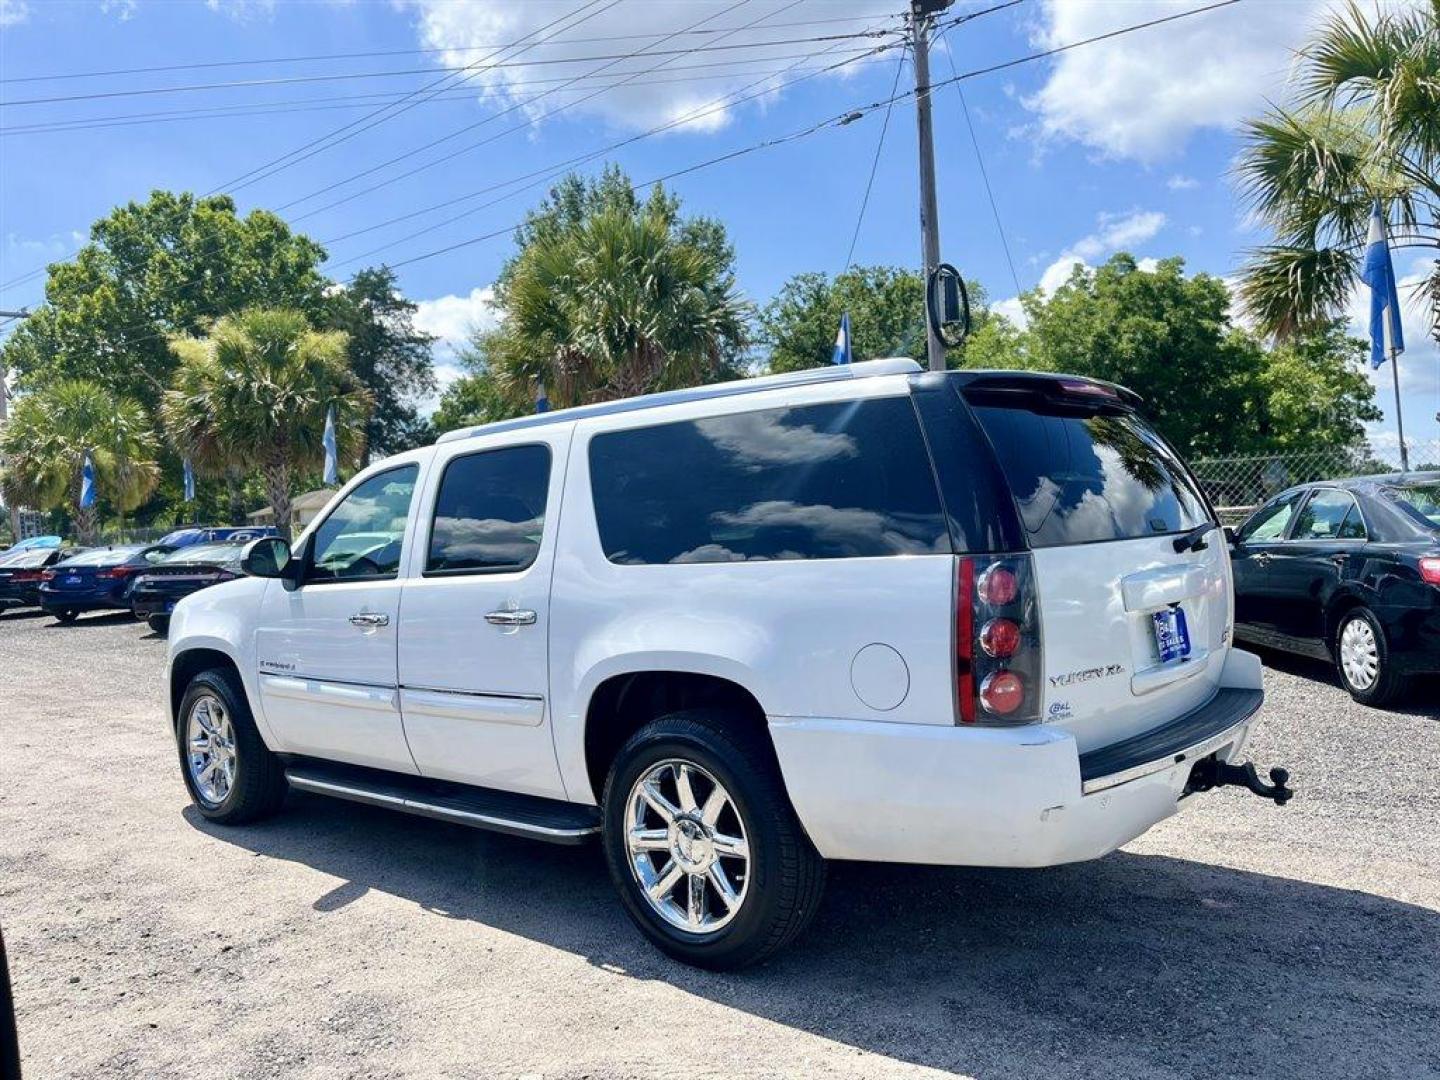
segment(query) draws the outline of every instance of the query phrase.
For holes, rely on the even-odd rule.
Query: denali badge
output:
[[[1052,687],[1066,686],[1122,674],[1125,668],[1120,664],[1109,664],[1102,667],[1098,667],[1076,670],[1061,675],[1051,676],[1048,681]]]

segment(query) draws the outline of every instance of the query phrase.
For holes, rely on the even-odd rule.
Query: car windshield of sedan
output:
[[[1391,487],[1386,490],[1397,503],[1432,527],[1440,527],[1440,481],[1423,484]]]
[[[245,544],[241,543],[213,543],[196,545],[179,549],[166,555],[161,561],[165,564],[193,564],[222,566],[239,564]]]

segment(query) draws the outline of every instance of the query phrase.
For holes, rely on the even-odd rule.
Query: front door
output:
[[[401,555],[419,468],[413,462],[377,474],[356,485],[322,522],[298,556],[303,564],[301,585],[292,591],[273,580],[265,591],[256,639],[262,709],[283,751],[410,773],[416,771],[405,743],[399,707],[396,665]]]
[[[483,440],[442,446],[432,467],[440,475],[433,506],[425,508],[417,534],[420,541],[405,588],[399,642],[399,677],[405,733],[421,775],[560,799],[565,796],[555,756],[548,705],[547,669],[550,584],[555,542],[552,507],[558,507],[570,437],[570,426],[554,431],[538,431],[524,444],[499,445]]]
[[[1283,557],[1284,540],[1303,492],[1296,492],[1264,506],[1243,524],[1231,554],[1235,599],[1235,620],[1238,634],[1268,641],[1278,632],[1277,606],[1279,602],[1275,584],[1274,565],[1277,558]]]

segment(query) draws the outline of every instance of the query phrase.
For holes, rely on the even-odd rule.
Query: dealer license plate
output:
[[[1182,607],[1176,606],[1152,613],[1154,632],[1160,662],[1163,664],[1182,660],[1191,654],[1191,644],[1184,611]]]

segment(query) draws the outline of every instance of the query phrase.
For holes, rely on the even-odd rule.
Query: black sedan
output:
[[[1343,685],[1357,701],[1377,706],[1398,698],[1414,674],[1440,672],[1440,471],[1318,482],[1289,489],[1259,508],[1231,537],[1236,605],[1236,636],[1242,640],[1334,662]]]
[[[130,596],[131,606],[136,616],[145,619],[152,630],[163,634],[168,628],[170,614],[178,601],[189,594],[212,585],[241,576],[240,561],[248,540],[198,544],[173,551],[143,573],[136,581]]]
[[[0,610],[13,606],[37,606],[40,602],[40,588],[46,570],[60,560],[76,554],[79,549],[70,549],[31,547],[0,553]]]

